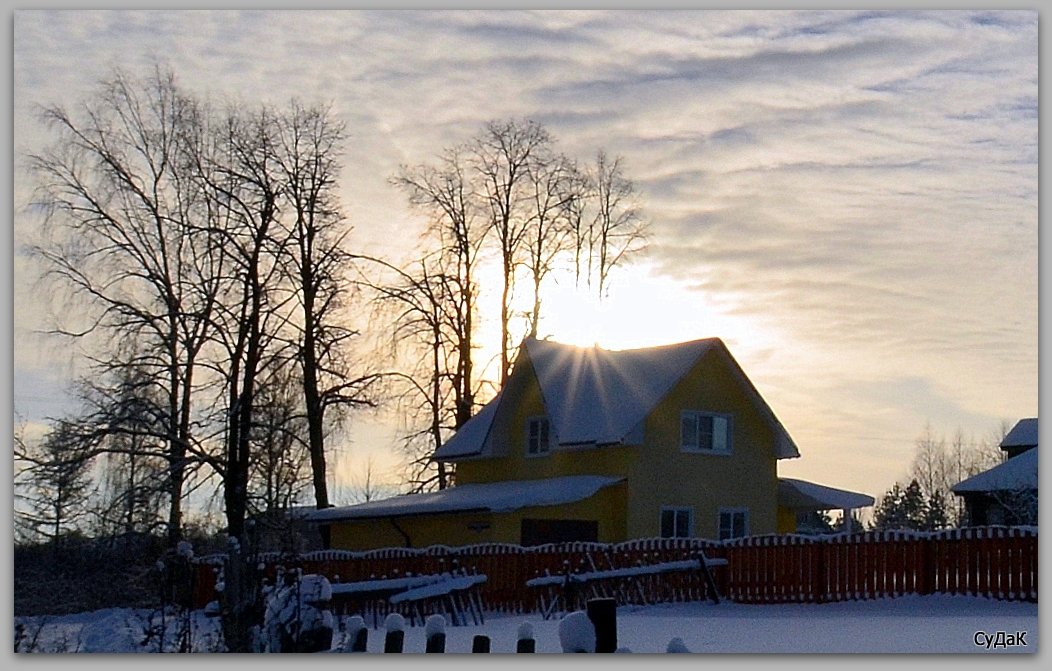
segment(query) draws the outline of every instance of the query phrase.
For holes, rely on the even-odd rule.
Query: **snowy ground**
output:
[[[672,638],[680,638],[691,653],[986,653],[988,648],[976,643],[977,634],[1007,633],[1005,642],[1026,643],[1015,647],[989,648],[989,652],[1037,653],[1038,647],[1038,604],[1000,602],[981,598],[940,596],[914,597],[830,604],[742,605],[700,603],[618,608],[618,645],[635,653],[663,653]],[[16,618],[14,624],[24,623],[26,636],[38,635],[32,645],[40,652],[156,652],[156,637],[147,637],[146,632],[161,623],[155,616],[151,623],[143,611],[107,610],[70,616],[45,618],[42,628],[38,619]],[[520,624],[531,623],[539,653],[561,653],[557,619],[546,621],[535,615],[490,615],[483,626],[446,627],[448,653],[469,653],[475,634],[489,635],[493,653],[513,653]],[[219,644],[214,620],[195,612],[193,634],[195,651],[214,652]],[[405,652],[424,652],[424,627],[408,627],[405,636]],[[384,633],[383,628],[369,630],[368,652],[382,652]],[[178,625],[169,619],[165,624],[170,635]],[[1017,633],[1026,632],[1021,642]]]

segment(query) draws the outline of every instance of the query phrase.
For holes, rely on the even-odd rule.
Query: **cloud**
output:
[[[749,326],[778,332],[782,349],[754,349],[751,373],[770,382],[779,415],[825,453],[829,438],[808,429],[813,418],[855,389],[868,402],[897,393],[974,425],[993,417],[1035,415],[1037,399],[1038,13],[1031,11],[470,12],[358,11],[252,12],[18,11],[14,28],[15,150],[20,153],[45,139],[31,114],[32,103],[79,101],[116,65],[140,71],[159,57],[172,65],[184,85],[217,101],[281,104],[291,98],[331,102],[350,129],[342,198],[356,227],[354,241],[368,249],[390,245],[389,231],[414,217],[387,179],[402,165],[427,161],[444,147],[465,140],[486,120],[512,116],[543,121],[567,153],[588,161],[600,147],[620,156],[639,187],[652,229],[647,266]],[[17,217],[16,242],[31,233],[32,221]],[[918,426],[904,426],[895,435],[909,447]],[[25,200],[28,182],[16,171],[16,200]],[[855,387],[859,380],[894,380],[883,387]],[[811,394],[806,399],[793,392],[794,380]],[[18,315],[29,328],[32,309]]]

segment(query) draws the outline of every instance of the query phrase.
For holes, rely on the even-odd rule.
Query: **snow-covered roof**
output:
[[[316,510],[308,516],[313,522],[328,522],[345,520],[408,516],[423,514],[464,512],[506,512],[527,507],[560,505],[587,499],[602,489],[624,480],[619,477],[580,475],[531,480],[509,481],[460,485],[430,493],[403,495],[354,505]]]
[[[663,346],[629,350],[607,350],[596,347],[580,347],[529,338],[523,344],[537,378],[555,439],[560,446],[620,444],[705,353],[718,348],[727,355],[743,383],[775,430],[778,458],[797,457],[799,453],[793,441],[719,339],[710,338]],[[435,459],[452,459],[481,454],[501,401],[500,395],[488,404],[435,453]]]
[[[959,483],[950,489],[955,493],[1003,491],[1022,489],[1038,489],[1038,449],[1030,449],[988,470],[978,474]]]
[[[1025,418],[1018,421],[1015,426],[1011,429],[1002,441],[1000,445],[1004,449],[1016,447],[1029,447],[1038,445],[1038,418]]]
[[[485,405],[448,440],[435,452],[435,459],[450,459],[478,454],[485,442],[491,427],[502,397],[502,393],[498,393],[496,397]]]
[[[779,478],[777,498],[779,506],[791,509],[813,511],[839,509],[853,509],[875,505],[875,499],[868,495],[830,487],[797,479],[785,478]]]

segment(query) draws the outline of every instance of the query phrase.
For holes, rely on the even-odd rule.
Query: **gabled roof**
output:
[[[410,516],[424,514],[482,512],[506,512],[527,507],[548,506],[570,503],[590,498],[600,490],[624,480],[620,477],[582,475],[543,479],[459,485],[434,492],[399,496],[348,506],[321,509],[308,514],[307,519],[316,522],[330,522],[347,520]]]
[[[778,483],[777,501],[779,506],[800,511],[813,511],[839,509],[853,509],[871,506],[875,504],[875,499],[867,495],[817,484],[801,480],[788,478],[779,478]]]
[[[1030,449],[990,469],[965,480],[950,488],[956,494],[979,492],[1006,491],[1038,488],[1038,449]]]
[[[1036,447],[1038,444],[1038,418],[1026,418],[1018,421],[1014,427],[1009,431],[1000,444],[1001,449],[1021,447]]]
[[[710,351],[719,351],[726,356],[732,370],[775,431],[777,458],[798,457],[799,453],[791,438],[718,337],[658,347],[617,351],[591,347],[578,347],[532,338],[524,342],[523,347],[534,370],[555,437],[560,446],[623,444],[629,435],[700,358]],[[435,458],[441,460],[454,459],[482,454],[503,395],[498,395],[436,452]]]

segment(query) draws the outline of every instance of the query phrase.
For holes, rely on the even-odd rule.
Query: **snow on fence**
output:
[[[775,535],[750,537],[720,542],[701,539],[642,539],[613,544],[576,542],[527,547],[505,544],[484,544],[460,547],[434,546],[421,549],[393,548],[363,552],[331,550],[306,553],[295,560],[307,572],[329,576],[336,583],[398,578],[452,572],[487,576],[476,589],[487,612],[542,612],[550,604],[543,590],[526,585],[535,578],[645,567],[695,558],[700,551],[711,560],[726,560],[712,572],[721,597],[745,603],[824,602],[936,593],[976,595],[1005,600],[1038,601],[1038,531],[1036,527],[978,527],[934,532],[885,531],[826,536]],[[610,594],[621,604],[706,600],[707,586],[698,571],[643,574],[633,585]],[[196,603],[202,605],[212,599],[211,557],[199,559]],[[289,559],[276,555],[260,557],[270,566]]]

